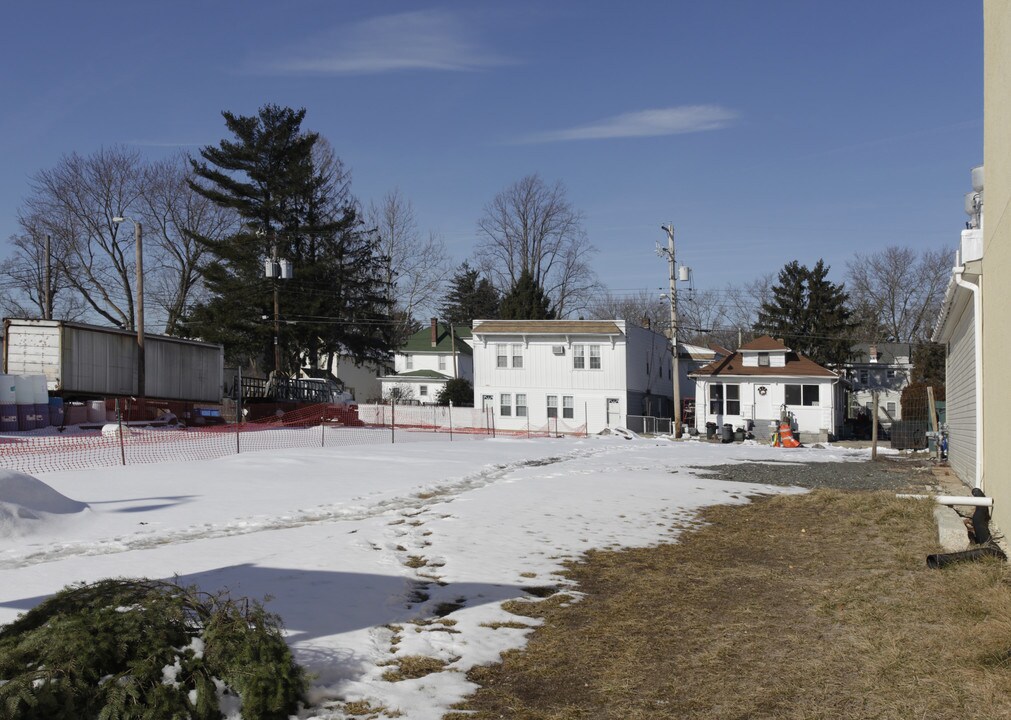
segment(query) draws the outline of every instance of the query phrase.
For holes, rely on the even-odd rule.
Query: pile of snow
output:
[[[45,483],[32,476],[12,470],[0,469],[0,536],[18,535],[33,529],[50,515],[61,515],[78,513],[88,508],[87,504],[73,500],[56,491]]]

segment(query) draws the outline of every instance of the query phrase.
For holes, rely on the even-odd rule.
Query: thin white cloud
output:
[[[125,141],[125,145],[147,147],[179,148],[200,146],[207,143],[187,142],[182,142],[163,140],[156,140],[135,139]]]
[[[252,71],[280,74],[360,75],[414,70],[463,71],[510,63],[506,59],[490,52],[476,36],[476,31],[465,24],[460,18],[445,11],[426,10],[375,17],[336,28],[324,34],[277,53],[274,57],[253,61],[248,65]]]
[[[692,106],[679,106],[626,113],[591,124],[565,129],[536,133],[520,138],[519,143],[541,143],[567,141],[636,137],[647,137],[699,132],[719,129],[729,126],[737,117],[737,112],[715,105],[696,105]]]

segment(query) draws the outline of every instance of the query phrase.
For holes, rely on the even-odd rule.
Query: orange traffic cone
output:
[[[779,447],[786,447],[791,448],[800,447],[801,443],[793,436],[791,425],[789,421],[785,421],[780,424],[776,446]]]

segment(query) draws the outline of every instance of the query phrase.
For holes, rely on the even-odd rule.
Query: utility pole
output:
[[[275,234],[272,246],[272,275],[273,295],[274,317],[274,348],[275,376],[280,378],[281,366],[281,357],[279,339],[280,332],[279,309],[279,291],[278,284],[279,264],[276,235]]]
[[[674,412],[674,433],[675,439],[681,437],[681,409],[679,367],[677,306],[676,268],[674,232],[674,227],[671,223],[660,227],[666,232],[668,239],[668,247],[664,250],[658,246],[658,254],[666,255],[669,266],[669,292],[671,327],[672,359],[672,369]]]
[[[137,320],[138,375],[138,383],[137,388],[138,396],[141,400],[141,407],[143,413],[143,399],[146,393],[146,374],[144,314],[143,260],[142,241],[142,223],[134,221],[135,235],[136,264]]]
[[[144,408],[143,400],[146,394],[145,383],[145,359],[144,300],[143,277],[142,223],[124,216],[116,216],[111,219],[112,223],[118,225],[128,220],[134,224],[136,259],[135,267],[136,273],[136,305],[137,359],[137,396],[141,401],[142,413]]]
[[[44,298],[43,302],[44,312],[44,319],[48,320],[52,320],[52,305],[51,282],[51,236],[47,233],[45,236],[45,263],[44,286]]]

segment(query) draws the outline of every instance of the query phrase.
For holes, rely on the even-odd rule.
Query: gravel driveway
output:
[[[932,472],[932,465],[929,460],[905,457],[884,456],[875,461],[859,462],[821,462],[809,463],[785,461],[772,462],[760,460],[739,463],[693,468],[694,472],[721,480],[769,484],[779,486],[798,486],[808,488],[832,488],[846,490],[868,490],[897,491],[908,490],[923,492],[935,489],[936,485]]]

